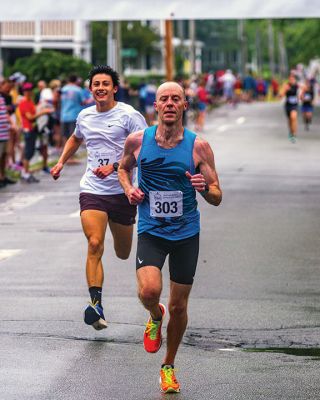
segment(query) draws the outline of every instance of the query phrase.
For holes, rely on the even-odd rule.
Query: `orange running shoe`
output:
[[[161,392],[166,393],[179,393],[180,391],[180,385],[175,376],[174,369],[174,367],[170,365],[165,365],[161,368],[160,373],[160,380],[159,378],[160,388]]]
[[[156,353],[160,348],[162,343],[162,339],[161,330],[163,320],[166,312],[166,308],[163,304],[159,303],[159,306],[162,313],[162,317],[161,321],[154,321],[150,316],[148,321],[146,325],[146,328],[144,334],[144,347],[146,351],[152,353]]]

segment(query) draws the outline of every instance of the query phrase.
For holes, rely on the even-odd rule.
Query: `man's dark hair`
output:
[[[78,79],[77,75],[73,74],[71,74],[68,79],[69,82],[72,83],[76,83]]]
[[[88,76],[89,80],[89,87],[91,87],[92,83],[93,77],[98,74],[105,74],[111,76],[114,88],[115,86],[118,87],[120,86],[120,81],[119,74],[109,66],[103,65],[98,65],[94,67],[93,67]]]

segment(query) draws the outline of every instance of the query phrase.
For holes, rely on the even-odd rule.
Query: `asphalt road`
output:
[[[183,391],[178,395],[161,395],[158,388],[158,375],[164,349],[153,355],[147,354],[142,348],[142,337],[147,315],[137,299],[134,262],[135,242],[129,261],[117,260],[113,252],[111,236],[107,235],[104,259],[105,271],[104,306],[109,328],[99,333],[83,323],[82,314],[88,298],[84,272],[86,242],[82,233],[78,213],[78,184],[85,164],[66,167],[61,179],[55,182],[47,176],[38,174],[42,182],[32,185],[18,183],[0,191],[0,297],[0,400],[83,400],[87,399],[128,400],[155,400],[169,397],[184,400],[233,399],[299,400],[320,398],[320,264],[319,216],[320,212],[319,158],[320,150],[320,114],[316,115],[310,132],[304,132],[301,122],[297,144],[288,142],[286,122],[280,103],[257,103],[217,109],[209,116],[203,137],[212,145],[224,196],[222,205],[215,209],[198,198],[202,217],[201,249],[197,273],[190,300],[188,328],[176,360],[177,375]],[[168,273],[165,267],[163,301],[167,303],[168,287]]]

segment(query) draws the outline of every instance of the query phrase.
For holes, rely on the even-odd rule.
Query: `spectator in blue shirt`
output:
[[[77,84],[78,77],[75,75],[71,75],[68,82],[61,90],[61,112],[60,116],[62,133],[64,143],[68,139],[75,130],[76,120],[79,113],[82,109],[85,102],[85,98],[82,90]]]

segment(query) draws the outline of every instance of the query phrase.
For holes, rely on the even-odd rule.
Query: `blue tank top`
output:
[[[153,126],[145,129],[140,153],[138,159],[138,180],[139,188],[144,192],[145,196],[144,200],[139,206],[138,235],[144,232],[170,240],[178,240],[193,236],[199,232],[200,228],[200,215],[197,207],[196,192],[185,174],[188,170],[192,175],[196,173],[193,158],[193,150],[196,134],[184,128],[184,135],[183,139],[176,147],[168,149],[163,148],[158,145],[155,139],[157,126]]]

